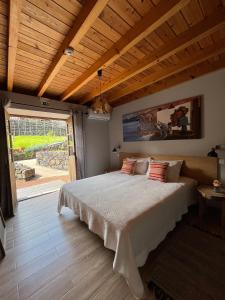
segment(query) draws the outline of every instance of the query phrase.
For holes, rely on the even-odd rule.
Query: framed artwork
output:
[[[191,98],[185,99],[162,105],[123,115],[122,124],[123,122],[123,138],[124,142],[135,141],[143,141],[166,140],[191,139],[196,139],[201,138],[201,96],[197,96]]]
[[[5,255],[4,245],[5,243],[5,224],[1,209],[0,207],[0,259],[2,259]]]

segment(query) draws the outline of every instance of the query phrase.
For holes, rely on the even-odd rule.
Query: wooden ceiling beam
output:
[[[12,91],[13,89],[14,76],[16,59],[17,48],[18,40],[19,23],[21,8],[21,0],[10,0],[9,3],[9,20],[8,51],[8,60],[7,81],[7,87],[8,91]]]
[[[42,96],[56,75],[67,60],[68,56],[64,54],[64,50],[68,47],[73,47],[76,52],[76,47],[95,21],[107,4],[109,0],[88,0],[85,4],[81,10],[80,14],[77,16],[72,28],[70,30],[57,52],[52,62],[42,80],[40,85],[38,89],[38,96]]]
[[[206,19],[197,24],[190,29],[184,32],[177,37],[173,39],[167,44],[162,46],[162,47],[146,58],[143,59],[136,65],[115,78],[106,83],[101,86],[101,92],[105,92],[111,89],[129,79],[164,60],[200,40],[216,31],[225,26],[225,8],[221,8],[213,14]],[[99,88],[97,88],[84,97],[80,103],[84,104],[88,102],[95,97],[99,95],[100,91]]]
[[[203,49],[196,54],[186,59],[182,60],[182,62],[176,65],[173,65],[167,68],[159,70],[148,76],[147,76],[140,81],[125,88],[114,93],[111,97],[107,98],[108,103],[113,103],[122,97],[126,96],[145,87],[153,84],[171,76],[184,70],[198,64],[211,58],[215,56],[225,52],[225,39],[224,39],[207,48]]]
[[[222,59],[214,62],[208,63],[209,64],[203,63],[199,64],[187,69],[186,70],[176,74],[176,76],[171,76],[165,80],[160,80],[155,86],[154,84],[146,87],[127,96],[123,97],[112,103],[111,102],[112,107],[116,107],[139,99],[147,96],[164,90],[182,83],[187,81],[192,80],[200,76],[216,71],[220,69],[225,68],[225,58]]]
[[[96,73],[99,68],[104,68],[108,66],[121,56],[156,29],[164,23],[181,9],[188,4],[190,0],[161,0],[159,4],[155,7],[150,10],[142,19],[123,36],[99,59],[81,76],[70,86],[63,92],[60,98],[63,102],[76,92],[96,76]]]

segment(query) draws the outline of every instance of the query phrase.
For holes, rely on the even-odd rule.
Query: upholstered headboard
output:
[[[182,160],[184,161],[181,172],[181,175],[195,179],[200,183],[198,184],[211,184],[213,179],[217,178],[218,172],[218,159],[213,157],[186,156],[176,155],[156,155],[144,153],[132,153],[120,152],[120,164],[122,164],[123,159],[127,158],[128,157],[151,157],[152,159],[159,160]]]

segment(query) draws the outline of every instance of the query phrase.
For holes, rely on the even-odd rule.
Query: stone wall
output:
[[[49,167],[55,169],[64,170],[68,170],[68,151],[38,151],[40,152],[36,152],[36,158],[37,164],[42,166]]]
[[[36,153],[42,151],[57,151],[55,150],[62,151],[66,151],[68,147],[67,141],[61,141],[63,142],[58,142],[50,144],[42,145],[35,145],[26,149],[14,149],[13,151],[13,155],[14,161],[18,161],[32,159],[36,158]]]
[[[63,120],[44,120],[32,118],[20,117],[11,117],[10,120],[10,125],[13,136],[19,136],[23,135],[30,136],[36,135],[35,136],[41,135],[45,136],[49,134],[55,135],[58,136],[66,136],[67,129],[66,126],[66,122]]]
[[[36,153],[34,152],[22,152],[18,153],[15,151],[13,151],[13,160],[16,161],[26,160],[30,159],[34,159],[36,157]]]

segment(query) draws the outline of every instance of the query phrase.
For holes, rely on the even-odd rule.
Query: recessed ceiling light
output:
[[[72,56],[73,55],[75,50],[73,49],[75,48],[69,47],[64,50],[64,54],[68,56]]]

